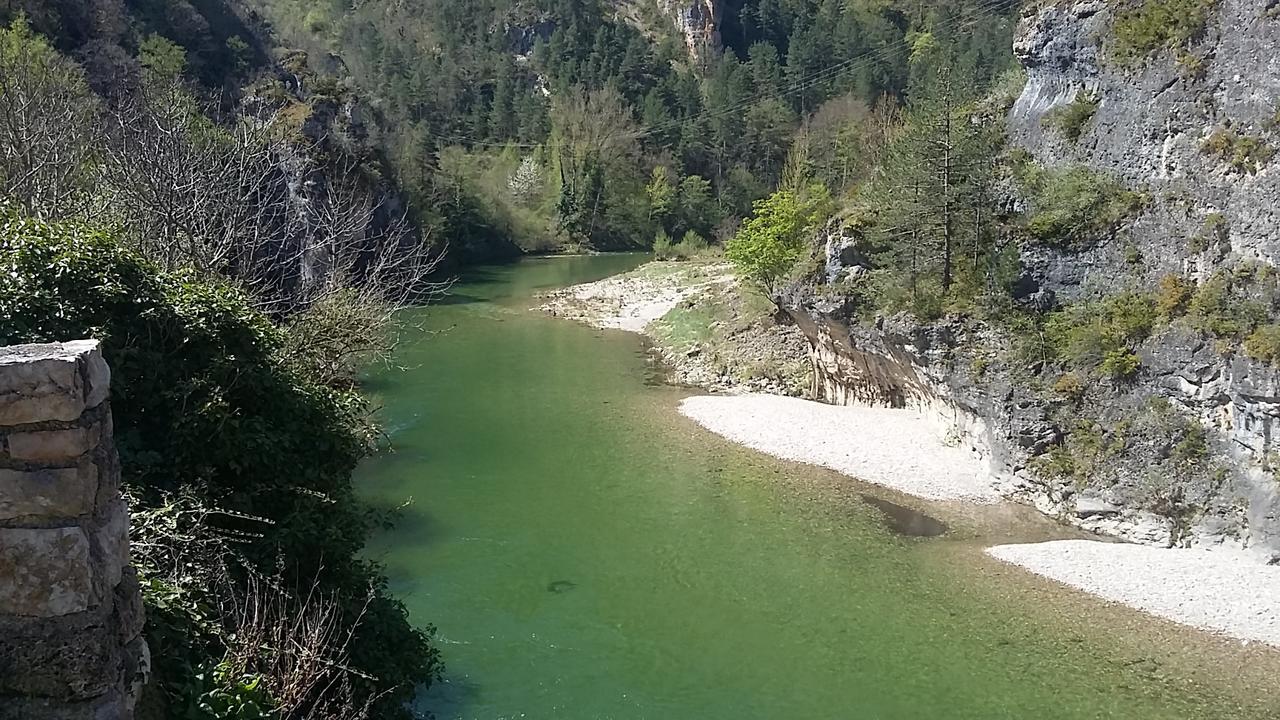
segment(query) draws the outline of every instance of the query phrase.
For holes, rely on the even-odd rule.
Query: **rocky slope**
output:
[[[1000,480],[1006,493],[1085,527],[1147,543],[1248,547],[1270,560],[1280,557],[1280,484],[1270,469],[1275,421],[1280,415],[1280,373],[1201,333],[1175,324],[1163,329],[1137,349],[1142,364],[1134,382],[1102,388],[1072,401],[1045,389],[1055,382],[1052,368],[1003,360],[1014,337],[979,322],[956,320],[923,325],[903,316],[860,323],[847,300],[807,285],[792,289],[783,302],[811,342],[816,395],[829,401],[928,408],[951,423]],[[1155,286],[1171,273],[1204,283],[1219,269],[1273,267],[1280,258],[1280,156],[1267,150],[1280,145],[1280,25],[1274,0],[1223,0],[1196,5],[1207,9],[1207,22],[1172,50],[1156,50],[1122,61],[1116,23],[1140,4],[1046,2],[1024,14],[1014,50],[1027,71],[1027,84],[1008,117],[1009,140],[1044,166],[1081,165],[1116,176],[1147,199],[1143,210],[1121,233],[1081,252],[1023,247],[1020,299],[1049,306]],[[1073,431],[1069,410],[1120,443],[1098,449],[1087,477],[1063,478],[1044,471],[1045,463]],[[829,275],[839,276],[858,266],[848,239],[835,230],[826,239]],[[1075,141],[1053,126],[1055,113],[1072,106],[1087,107]],[[1193,463],[1179,455],[1192,445],[1197,448]]]

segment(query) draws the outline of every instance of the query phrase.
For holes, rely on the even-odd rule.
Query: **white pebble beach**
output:
[[[931,500],[957,500],[988,504],[1001,500],[981,462],[967,450],[945,444],[933,425],[917,412],[896,409],[831,405],[794,398],[766,395],[741,395],[733,396],[697,396],[684,399],[679,410],[704,427],[731,440],[779,458],[826,467],[861,480]]]
[[[986,550],[991,556],[1100,597],[1146,611],[1150,614],[1217,634],[1280,646],[1280,566],[1267,566],[1247,554],[1226,550],[1178,549],[1083,540],[1064,540],[1039,543],[995,546]]]
[[[916,412],[881,408],[832,406],[800,399],[763,395],[697,396],[684,399],[679,410],[706,428],[736,442],[783,459],[827,467],[863,481],[931,500],[991,503],[1000,500],[979,460],[967,451],[942,442],[933,424]],[[1195,628],[1243,640],[1280,646],[1280,567],[1269,566],[1244,553],[1226,550],[1171,549],[1140,545],[1080,540],[996,546],[986,550],[991,556],[1072,587]]]

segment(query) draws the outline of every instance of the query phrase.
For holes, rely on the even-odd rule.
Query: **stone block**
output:
[[[115,610],[108,604],[87,612],[59,618],[24,618],[22,622],[0,618],[0,669],[0,697],[20,695],[76,701],[94,698],[121,686],[126,667],[130,662],[115,626]]]
[[[79,349],[68,350],[64,344],[24,345],[0,348],[0,425],[17,425],[50,421],[72,421],[79,417],[85,409],[85,390],[80,370]],[[92,352],[97,353],[95,341]]]
[[[84,461],[77,468],[47,469],[27,471],[0,469],[0,521],[27,516],[35,516],[47,518],[73,518],[92,512],[98,487],[98,469],[92,462]]]
[[[104,594],[120,584],[123,568],[129,564],[129,552],[128,539],[129,517],[127,507],[123,500],[117,498],[102,510],[98,526],[94,533],[94,538],[97,548],[96,562],[100,568]]]
[[[81,340],[63,343],[64,348],[76,354],[80,361],[85,388],[84,405],[86,409],[96,407],[109,398],[111,376],[110,369],[101,353],[97,340]]]
[[[36,617],[55,617],[83,611],[90,606],[92,599],[92,575],[88,537],[80,527],[45,529],[0,529],[0,577],[5,579],[0,585],[0,613]]]
[[[117,691],[111,691],[99,697],[79,702],[68,702],[43,698],[0,698],[0,720],[103,720],[127,720],[132,717],[129,699]]]
[[[38,463],[63,464],[74,461],[82,456],[97,444],[96,432],[89,428],[72,428],[70,429],[12,433],[8,436],[9,456],[15,460]]]

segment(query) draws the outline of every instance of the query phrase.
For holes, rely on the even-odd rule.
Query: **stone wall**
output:
[[[139,586],[128,556],[128,513],[120,492],[120,475],[108,398],[110,373],[95,340],[0,348],[0,720],[117,720],[131,718],[135,694],[148,664],[147,648],[141,634],[143,619]]]

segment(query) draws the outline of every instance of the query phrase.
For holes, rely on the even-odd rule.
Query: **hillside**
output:
[[[1272,559],[1280,552],[1280,488],[1275,480],[1271,429],[1276,409],[1277,252],[1280,161],[1280,75],[1274,63],[1280,20],[1264,0],[1147,0],[1129,3],[1043,3],[1024,12],[1013,47],[1028,79],[1009,112],[1005,177],[991,186],[996,238],[989,252],[1008,258],[989,273],[995,284],[962,310],[952,292],[946,305],[902,312],[871,299],[861,279],[893,271],[875,249],[875,230],[856,214],[827,229],[818,261],[827,275],[793,285],[783,302],[813,343],[817,394],[833,402],[863,401],[928,408],[953,423],[1013,495],[1083,526],[1149,543],[1246,547]]]

